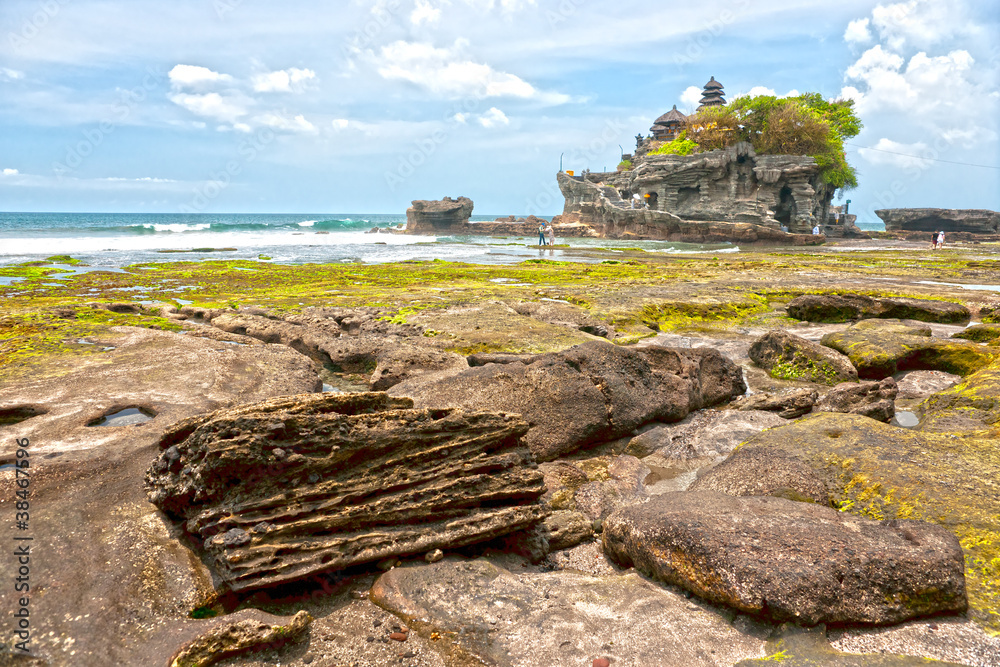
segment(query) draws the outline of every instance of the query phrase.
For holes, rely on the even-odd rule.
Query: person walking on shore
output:
[[[932,250],[937,248],[937,244],[939,232],[935,230],[932,234],[930,250],[931,248]]]
[[[549,245],[555,245],[555,235],[554,228],[550,223],[548,226],[548,239]]]
[[[546,245],[545,236],[544,237],[545,231],[545,224],[543,223],[538,227],[539,239],[538,246],[542,246]]]
[[[945,241],[945,234],[943,231],[939,231],[937,236],[936,247],[939,248],[943,248]]]

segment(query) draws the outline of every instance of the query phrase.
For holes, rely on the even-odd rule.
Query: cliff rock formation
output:
[[[980,209],[943,209],[921,208],[903,209],[883,209],[875,211],[876,215],[884,221],[887,231],[921,231],[930,232],[939,231],[991,235],[1000,234],[1000,212]]]
[[[443,234],[458,233],[461,228],[468,223],[474,207],[473,201],[465,196],[457,199],[446,197],[439,201],[415,200],[407,211],[407,232],[417,234]]]

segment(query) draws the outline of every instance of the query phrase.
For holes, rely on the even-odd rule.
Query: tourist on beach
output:
[[[937,248],[937,244],[939,232],[937,231],[932,232],[931,245],[930,249],[935,249]]]
[[[544,237],[545,231],[545,225],[544,223],[538,227],[539,239],[538,246],[542,246],[546,245],[545,236]]]
[[[936,246],[938,248],[943,248],[945,241],[945,234],[943,231],[939,231],[937,235]]]
[[[815,235],[820,235],[820,227],[817,222],[817,224],[813,227],[812,234]]]
[[[548,226],[548,237],[549,245],[555,245],[555,235],[554,228],[550,223]]]

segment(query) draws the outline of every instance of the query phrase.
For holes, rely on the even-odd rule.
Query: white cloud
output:
[[[927,0],[911,0],[887,5],[877,4],[872,13],[872,22],[876,28],[882,41],[892,48],[898,50],[909,44],[924,48],[934,45],[968,29],[965,9],[961,1]]]
[[[892,166],[904,169],[913,168],[925,169],[931,165],[931,161],[923,158],[922,155],[926,155],[929,149],[928,145],[922,142],[909,144],[897,142],[883,137],[871,148],[862,148],[858,150],[859,155],[871,164]]]
[[[499,109],[495,107],[492,107],[479,118],[478,120],[481,125],[486,128],[492,128],[504,125],[509,125],[510,121],[508,117]]]
[[[315,133],[318,129],[302,115],[297,115],[290,119],[278,114],[272,113],[267,113],[259,116],[254,119],[255,123],[275,129],[299,133]]]
[[[491,11],[498,7],[503,11],[509,13],[516,12],[536,4],[536,0],[464,0],[465,4],[481,10]]]
[[[755,86],[745,93],[739,93],[733,96],[732,99],[736,99],[742,97],[771,96],[779,98],[795,97],[801,93],[796,89],[793,89],[784,94],[777,94],[774,89],[763,86]],[[701,91],[698,94],[700,99]]]
[[[456,123],[463,124],[467,124],[468,114],[458,112],[452,116],[452,121],[453,119]]]
[[[696,86],[690,86],[684,90],[680,97],[681,105],[684,110],[689,113],[694,111],[697,108],[702,97],[703,89]]]
[[[234,123],[248,113],[247,105],[248,101],[240,94],[224,95],[214,93],[196,94],[179,93],[168,96],[171,101],[196,115],[227,123]]]
[[[307,69],[290,68],[286,70],[280,70],[253,76],[252,82],[254,90],[258,92],[284,92],[301,91],[303,83],[315,79],[316,75],[313,70]]]
[[[350,121],[346,119],[333,119],[331,122],[332,126],[337,130],[343,130],[348,128],[350,124]]]
[[[427,0],[416,0],[415,6],[410,16],[411,22],[415,25],[419,25],[422,23],[435,23],[440,20],[441,10],[435,7]]]
[[[850,22],[844,34],[844,41],[851,43],[869,43],[872,39],[872,32],[869,30],[870,20],[868,17],[856,20]]]
[[[385,79],[406,81],[422,87],[435,94],[451,98],[470,97],[478,98],[499,97],[513,97],[538,100],[552,104],[562,104],[570,101],[569,95],[541,92],[516,75],[495,70],[489,65],[474,62],[463,57],[461,53],[468,44],[463,40],[457,40],[451,48],[438,48],[428,43],[397,41],[383,47],[376,59],[377,72]]]
[[[199,88],[216,84],[233,83],[233,77],[227,74],[222,74],[201,66],[178,64],[169,71],[168,76],[174,89],[191,88]]]
[[[4,67],[0,67],[0,80],[7,81],[11,81],[18,80],[24,78],[24,73],[19,71]]]
[[[4,176],[14,176],[19,174],[19,169],[5,168],[0,173]]]

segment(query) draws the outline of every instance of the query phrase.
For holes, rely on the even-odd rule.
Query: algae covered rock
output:
[[[975,431],[997,426],[1000,422],[1000,360],[990,366],[971,375],[959,384],[929,397],[920,405],[923,416],[921,429],[931,431]]]
[[[938,523],[953,532],[962,542],[971,612],[974,619],[994,630],[1000,630],[1000,440],[980,437],[976,434],[961,435],[932,433],[894,427],[862,416],[820,412],[751,438],[740,450],[762,447],[783,449],[807,462],[825,483],[836,505],[848,512],[879,520],[918,519]]]
[[[977,342],[991,342],[1000,339],[1000,325],[982,324],[979,324],[968,327],[960,332],[953,334],[953,338],[960,338]]]
[[[630,565],[654,579],[682,587],[707,600],[777,621],[790,620],[801,624],[836,623],[888,624],[935,613],[964,611],[967,605],[961,548],[955,535],[940,526],[917,521],[876,522],[815,504],[772,497],[736,497],[716,492],[681,492],[661,495],[644,504],[621,508],[604,522],[603,543],[606,554],[624,566]]]
[[[965,322],[970,319],[971,313],[967,307],[952,302],[899,297],[877,298],[855,294],[837,295],[828,294],[824,295],[803,295],[792,300],[787,307],[788,315],[795,319],[813,322],[843,322],[868,318],[883,318],[910,319],[928,322],[951,324]]]
[[[803,380],[832,385],[847,381],[857,381],[858,373],[845,356],[816,343],[783,331],[771,331],[754,342],[750,348],[749,356],[759,366],[767,370],[772,377],[783,379]]]
[[[521,439],[529,426],[514,416],[453,410],[414,410],[407,399],[391,399],[383,393],[337,395],[317,394],[288,397],[217,412],[177,423],[159,442],[161,454],[145,475],[149,499],[167,514],[184,521],[184,529],[200,546],[225,587],[235,592],[284,583],[318,573],[388,558],[479,543],[539,524],[549,512],[538,500],[545,490],[543,479]]]
[[[966,376],[989,364],[997,356],[987,349],[973,343],[959,340],[933,338],[925,328],[911,326],[903,321],[861,320],[844,331],[825,335],[821,340],[822,344],[848,356],[861,378],[879,380],[907,370],[936,370]]]

